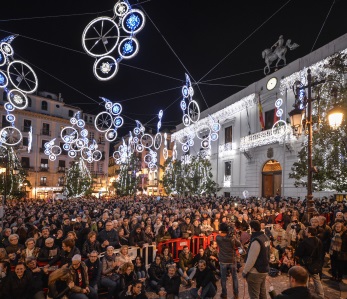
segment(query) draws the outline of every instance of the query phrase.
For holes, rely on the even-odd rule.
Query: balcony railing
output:
[[[40,167],[39,170],[41,172],[48,172],[49,171],[49,167]]]
[[[65,167],[58,167],[58,172],[62,172],[65,173],[66,169]]]
[[[221,145],[219,145],[219,153],[221,157],[225,156],[229,154],[232,154],[234,149],[235,149],[235,144],[231,143],[233,142],[229,142]]]
[[[247,151],[252,148],[256,148],[257,147],[275,143],[277,142],[282,143],[287,142],[294,138],[295,138],[292,133],[292,129],[289,124],[285,126],[281,126],[276,128],[263,131],[250,135],[241,138],[240,143],[240,151],[243,152]]]
[[[51,136],[51,131],[43,129],[41,131],[41,135],[50,136]]]
[[[224,176],[223,187],[231,187],[231,175],[226,175]]]

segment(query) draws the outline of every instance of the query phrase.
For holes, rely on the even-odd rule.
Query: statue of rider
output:
[[[282,48],[284,44],[284,39],[282,34],[279,38],[279,39],[271,48],[272,50],[275,46],[277,48],[273,51],[276,51],[276,49],[280,49]]]

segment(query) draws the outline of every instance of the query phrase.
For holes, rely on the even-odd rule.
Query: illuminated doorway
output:
[[[275,160],[268,160],[264,165],[262,171],[262,196],[265,197],[271,197],[275,196],[277,192],[281,195],[282,172],[282,168],[279,162]]]

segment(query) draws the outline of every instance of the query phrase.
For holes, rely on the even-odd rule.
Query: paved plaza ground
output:
[[[323,277],[322,281],[325,294],[325,298],[334,299],[347,299],[347,278],[341,283],[334,282],[329,280],[330,275],[328,272],[330,268],[323,268]],[[273,277],[275,278],[269,277],[267,284],[267,290],[271,282],[277,294],[289,287],[289,283],[288,279],[287,274],[282,274],[281,276]],[[247,285],[239,272],[239,299],[249,299],[247,288]],[[180,299],[186,299],[190,298],[189,293],[189,289],[186,289],[182,284],[181,286]],[[232,280],[229,276],[227,281],[228,295],[228,299],[233,299],[232,284]],[[219,299],[221,292],[220,280],[217,283],[218,290],[215,299]],[[158,298],[158,295],[152,292],[148,292],[147,294],[149,298]],[[309,288],[313,290],[313,283],[311,280]],[[195,285],[193,282],[193,288]],[[267,298],[270,298],[269,294]],[[303,298],[297,298],[300,299],[305,299]]]

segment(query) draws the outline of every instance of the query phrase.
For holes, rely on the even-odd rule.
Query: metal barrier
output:
[[[182,250],[183,250],[184,246],[188,246],[189,249],[192,253],[195,256],[199,251],[200,246],[201,246],[205,249],[216,239],[217,233],[212,233],[211,235],[207,236],[194,236],[190,238],[186,239],[181,238],[166,240],[168,241],[158,243],[157,248],[157,249],[160,254],[163,252],[163,248],[169,248],[169,250],[172,255],[175,262],[179,262],[179,255]]]

